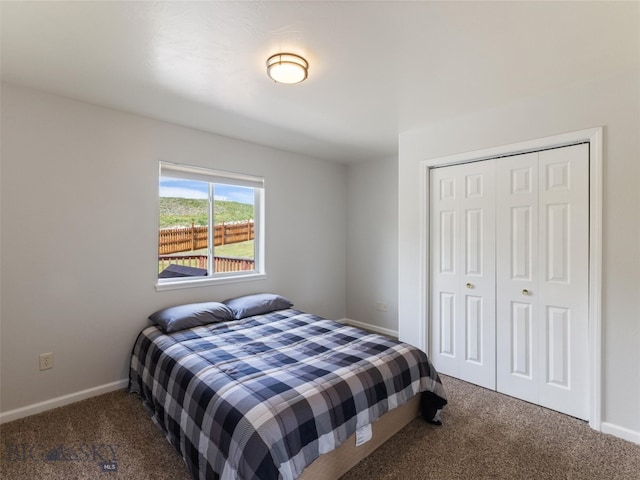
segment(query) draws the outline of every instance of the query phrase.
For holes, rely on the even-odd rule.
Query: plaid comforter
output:
[[[195,479],[294,479],[317,457],[336,448],[359,428],[373,422],[389,410],[401,405],[420,392],[427,391],[440,407],[446,403],[444,390],[436,372],[423,352],[407,344],[292,309],[288,309],[231,322],[219,323],[166,334],[154,326],[146,328],[137,338],[131,359],[130,390],[141,395],[154,420],[182,456]]]

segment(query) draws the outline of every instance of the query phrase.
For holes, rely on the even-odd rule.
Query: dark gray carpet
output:
[[[418,418],[346,475],[342,480],[415,479],[549,479],[640,480],[640,446],[592,430],[584,422],[444,376],[450,403],[443,411],[443,427],[435,427]],[[150,419],[136,396],[118,391],[3,425],[0,429],[0,476],[4,479],[159,479],[186,480],[190,478],[183,462]]]

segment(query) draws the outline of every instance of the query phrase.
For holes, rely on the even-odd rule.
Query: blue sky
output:
[[[167,197],[189,198],[198,199],[204,199],[208,198],[208,183],[189,180],[183,180],[172,178],[160,177],[160,197]],[[246,187],[240,187],[217,184],[215,188],[215,199],[219,200],[234,201],[254,205],[254,200],[253,189]]]

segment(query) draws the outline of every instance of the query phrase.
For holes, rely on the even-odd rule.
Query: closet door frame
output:
[[[600,432],[601,426],[602,399],[601,395],[602,381],[602,344],[601,313],[602,279],[602,215],[603,127],[588,129],[506,145],[426,160],[420,162],[420,249],[422,257],[420,261],[420,288],[425,294],[420,297],[420,315],[421,343],[417,345],[429,354],[431,345],[430,292],[431,293],[429,255],[431,246],[430,235],[430,170],[433,168],[485,160],[498,157],[506,157],[536,151],[588,142],[589,146],[589,297],[588,303],[589,329],[588,335],[589,349],[589,426]]]

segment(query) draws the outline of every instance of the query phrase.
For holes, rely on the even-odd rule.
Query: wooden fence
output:
[[[176,227],[159,229],[158,255],[164,255],[181,252],[197,250],[208,247],[208,226],[196,226],[192,223],[191,227]],[[255,235],[255,229],[254,222],[250,220],[245,222],[221,223],[214,226],[214,246],[218,246],[246,241],[254,239]]]
[[[188,255],[174,256],[176,255],[164,256],[158,256],[159,266],[159,272],[161,272],[171,264],[174,264],[205,269],[207,268],[207,255]],[[254,261],[246,258],[220,257],[215,256],[214,259],[214,271],[217,273],[239,271],[247,271],[254,270]]]

